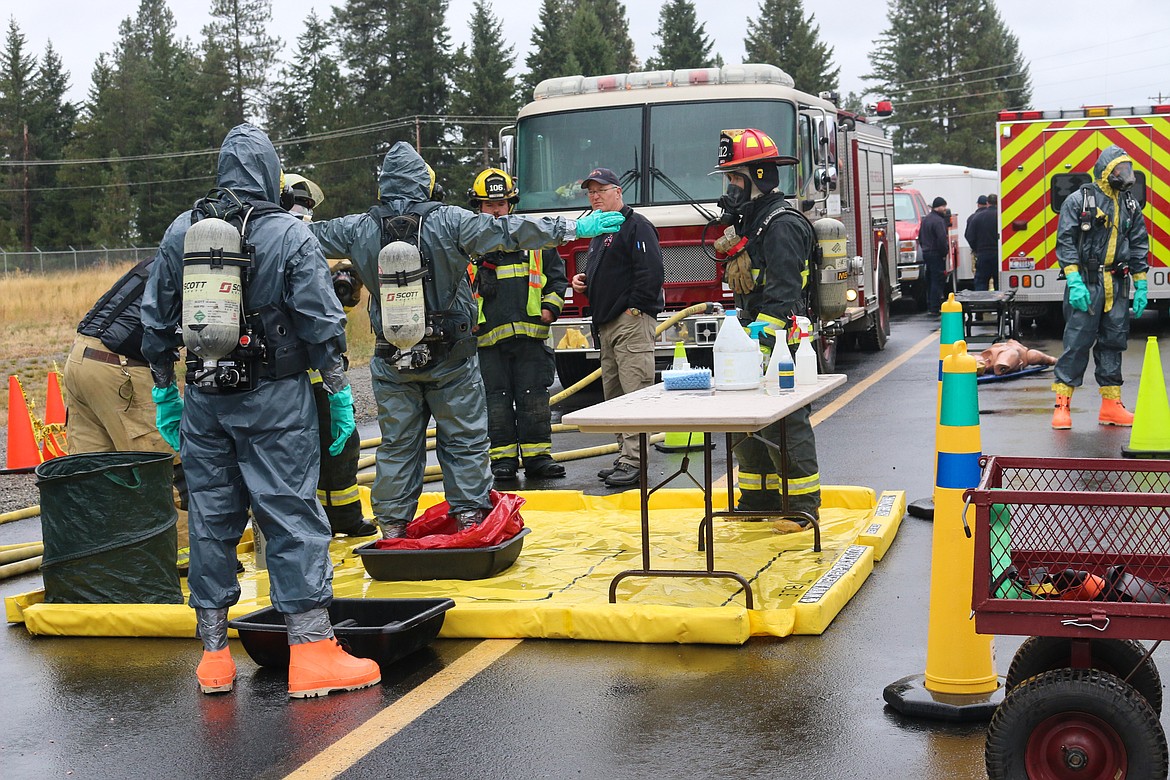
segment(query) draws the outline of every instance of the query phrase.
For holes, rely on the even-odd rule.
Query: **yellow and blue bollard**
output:
[[[976,633],[971,613],[974,554],[973,538],[965,531],[963,492],[979,485],[981,448],[975,359],[966,353],[966,341],[958,340],[943,361],[936,439],[935,520],[933,529],[926,674],[909,676],[885,687],[884,700],[901,714],[954,721],[982,720],[989,719],[1004,696],[995,669],[992,637]]]

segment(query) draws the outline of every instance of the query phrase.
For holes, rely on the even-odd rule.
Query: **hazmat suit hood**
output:
[[[432,185],[431,175],[424,160],[408,142],[400,141],[395,143],[385,156],[379,176],[379,198],[381,203],[388,204],[398,201],[413,202],[424,202],[429,199]]]
[[[1110,176],[1122,172],[1117,169],[1127,163],[1127,168],[1123,177],[1131,186],[1134,180],[1133,171],[1133,160],[1122,148],[1116,145],[1111,145],[1101,152],[1094,166],[1094,181],[1103,192],[1112,197],[1121,189],[1110,182]]]
[[[228,132],[221,147],[217,170],[217,185],[232,190],[238,195],[278,203],[280,194],[280,162],[275,148],[265,133],[255,126],[246,123],[237,126]]]

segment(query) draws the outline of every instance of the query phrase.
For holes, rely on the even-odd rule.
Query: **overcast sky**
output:
[[[1157,102],[1160,95],[1170,102],[1170,47],[1164,43],[1170,31],[1170,0],[998,0],[1001,17],[1017,37],[1031,73],[1035,108],[1052,109],[1092,104],[1143,105]],[[39,58],[50,39],[71,77],[70,99],[80,102],[88,90],[93,63],[99,53],[112,51],[120,22],[136,13],[138,0],[26,0],[4,3],[7,17],[14,19],[27,40],[29,52]],[[868,54],[887,23],[887,3],[877,0],[805,0],[806,11],[812,10],[823,41],[833,47],[843,93],[865,90],[861,77],[870,70]],[[695,0],[698,17],[726,62],[742,62],[745,19],[758,16],[759,0]],[[518,69],[522,69],[540,4],[539,0],[493,0],[494,13],[502,19],[505,39],[516,49]],[[285,40],[286,54],[292,51],[310,8],[327,20],[335,0],[275,0],[271,32]],[[657,0],[625,0],[637,56],[643,61],[654,54],[660,4]],[[170,0],[179,33],[197,43],[208,20],[206,3]],[[473,0],[449,0],[447,23],[454,45],[466,42]]]

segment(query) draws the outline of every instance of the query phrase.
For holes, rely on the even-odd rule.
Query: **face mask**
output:
[[[720,221],[724,224],[732,224],[738,215],[740,209],[750,202],[750,194],[736,184],[730,184],[725,194],[717,201],[717,205],[724,211]]]
[[[299,217],[306,222],[311,222],[313,217],[313,211],[299,203],[295,203],[289,210],[289,213]]]
[[[1114,167],[1107,179],[1108,184],[1116,191],[1127,191],[1134,185],[1135,179],[1132,162],[1123,162]]]

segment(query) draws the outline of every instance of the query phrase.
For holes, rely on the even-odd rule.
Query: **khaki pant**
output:
[[[615,319],[601,325],[598,330],[601,368],[604,397],[608,400],[652,385],[654,381],[654,351],[656,318],[647,314],[632,315],[624,312]],[[621,449],[619,460],[637,468],[640,462],[637,433],[622,432],[616,435]]]

